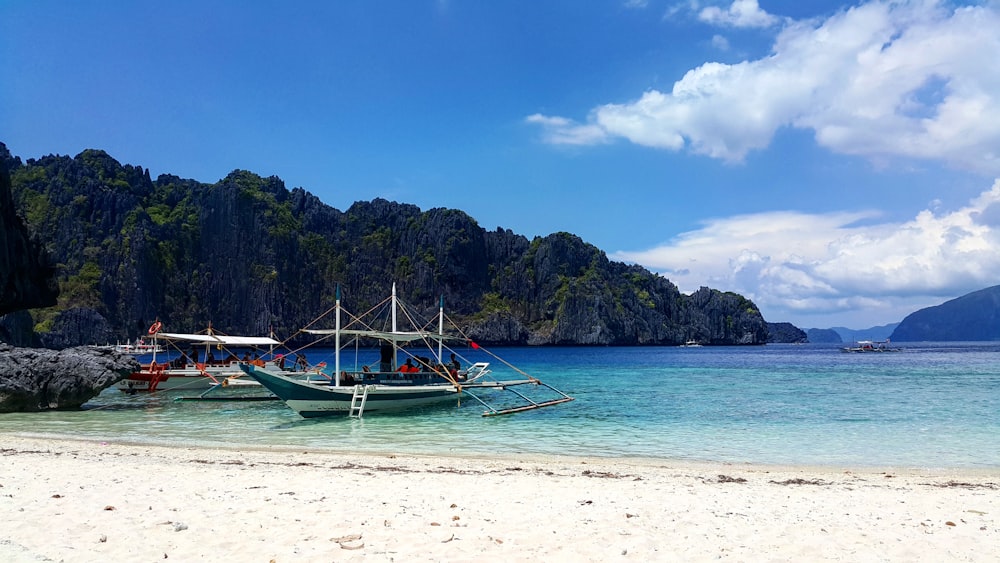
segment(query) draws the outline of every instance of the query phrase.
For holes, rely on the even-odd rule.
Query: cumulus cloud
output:
[[[835,152],[877,159],[900,157],[941,161],[958,168],[993,174],[1000,173],[1000,99],[1000,9],[996,3],[950,9],[934,0],[872,1],[840,11],[824,20],[784,21],[768,56],[735,64],[709,62],[688,71],[668,92],[650,89],[631,102],[603,104],[592,109],[585,122],[536,114],[526,120],[543,128],[545,141],[556,144],[596,144],[619,138],[641,145],[675,151],[684,150],[732,162],[741,162],[750,151],[766,149],[778,128],[791,127],[813,131],[817,143]],[[736,1],[726,11],[702,9],[703,19],[734,26],[772,20],[754,1]]]
[[[716,6],[709,6],[702,9],[698,14],[698,19],[710,24],[743,28],[751,28],[768,27],[777,23],[778,18],[762,10],[756,0],[734,0],[728,9],[723,9]]]
[[[925,210],[903,223],[877,223],[878,212],[867,210],[814,214],[794,212],[770,212],[707,221],[700,229],[679,235],[665,245],[645,251],[615,253],[614,259],[637,263],[664,274],[687,293],[703,285],[738,292],[754,300],[774,320],[841,312],[852,318],[863,318],[860,312],[897,322],[916,308],[939,303],[944,299],[996,284],[1000,274],[1000,196],[1000,180],[961,209],[944,213]]]

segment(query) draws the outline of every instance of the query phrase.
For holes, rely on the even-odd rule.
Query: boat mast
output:
[[[444,323],[443,300],[443,296],[441,294],[439,304],[439,332],[438,351],[437,364],[439,365],[443,364],[443,329]]]
[[[397,368],[397,342],[395,334],[397,330],[397,295],[395,282],[393,282],[391,296],[391,332],[393,333],[392,342],[393,352],[391,366],[393,372],[395,372]]]
[[[340,287],[338,283],[336,289],[335,342],[335,386],[340,386],[340,325],[341,321],[340,292]]]
[[[206,340],[205,352],[203,358],[205,363],[207,364],[207,360],[209,353],[211,349],[211,342]],[[213,336],[212,322],[209,320],[208,326],[207,333],[210,337]],[[196,350],[192,344],[192,348]],[[196,366],[198,362],[195,362]]]

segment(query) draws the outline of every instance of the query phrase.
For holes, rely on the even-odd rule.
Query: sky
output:
[[[668,278],[687,294],[703,286],[740,293],[756,302],[766,320],[810,328],[864,328],[900,321],[911,312],[1000,283],[1000,0],[963,1],[929,0],[590,0],[485,2],[468,0],[225,1],[221,0],[121,1],[1,0],[0,10],[0,141],[23,159],[101,148],[122,163],[212,183],[238,168],[282,179],[288,188],[302,187],[337,209],[379,197],[421,207],[461,209],[489,231],[500,227],[531,238],[565,230],[608,253],[609,259],[639,264]]]

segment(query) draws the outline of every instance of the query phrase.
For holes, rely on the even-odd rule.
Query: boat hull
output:
[[[242,366],[246,373],[282,400],[302,417],[311,418],[350,413],[356,386],[341,386],[321,385],[300,381],[281,375],[275,374],[255,366]],[[398,410],[455,400],[460,392],[450,383],[436,383],[415,385],[399,384],[367,384],[368,392],[363,412]]]
[[[207,376],[205,372],[195,369],[172,369],[160,371],[154,371],[146,370],[133,373],[127,378],[118,382],[117,387],[120,391],[129,392],[145,391],[198,390],[209,389],[228,377],[243,375],[237,367],[230,369],[209,372],[212,377]]]

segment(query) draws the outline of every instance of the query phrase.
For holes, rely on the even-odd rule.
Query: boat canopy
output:
[[[160,332],[155,335],[156,338],[160,339],[193,342],[207,344],[214,344],[232,346],[266,346],[279,345],[282,343],[272,338],[266,337],[235,336],[216,334],[200,334],[166,333]]]

